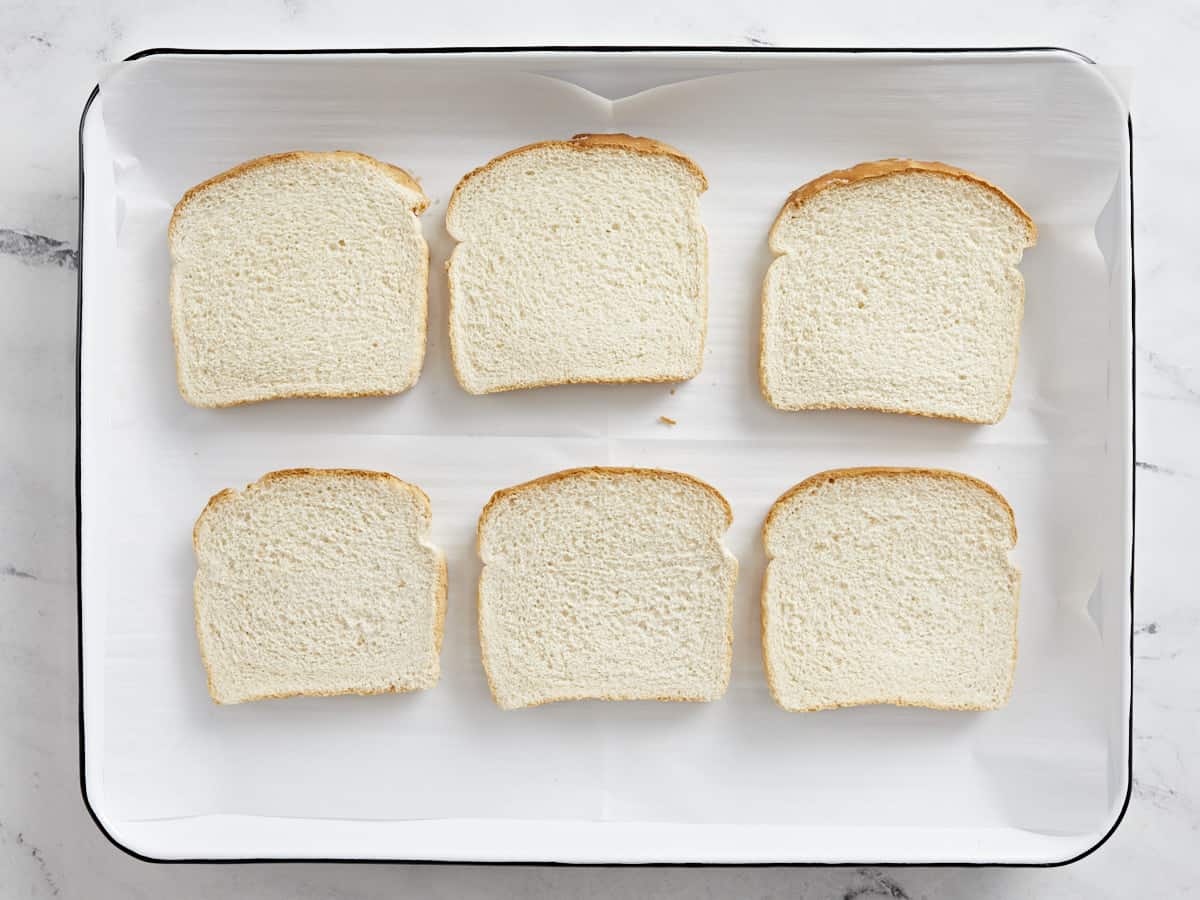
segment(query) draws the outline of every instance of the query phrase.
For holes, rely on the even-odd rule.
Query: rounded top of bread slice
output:
[[[626,478],[647,479],[675,482],[688,490],[706,494],[717,503],[723,511],[726,530],[733,524],[733,513],[729,502],[716,488],[699,479],[685,473],[651,468],[625,467],[602,467],[582,467],[559,471],[516,485],[498,490],[493,494],[481,512],[477,530],[477,545],[482,552],[482,534],[488,520],[499,507],[512,499],[554,487],[560,482],[593,480],[610,481]]]
[[[1018,203],[1002,189],[969,171],[940,162],[915,160],[903,158],[890,158],[882,160],[860,163],[849,168],[831,171],[808,182],[791,193],[785,202],[770,232],[769,241],[772,252],[784,253],[787,249],[777,243],[777,232],[790,213],[826,192],[877,179],[918,174],[938,176],[967,182],[988,191],[1005,202],[1024,225],[1026,236],[1025,246],[1033,246],[1037,239],[1037,228],[1032,219]]]
[[[360,153],[294,151],[250,160],[189,189],[175,208],[167,231],[171,270],[168,288],[179,391],[186,401],[199,407],[222,407],[287,397],[348,397],[398,394],[415,384],[424,361],[427,331],[428,249],[417,216],[429,203],[417,182],[403,170]]]
[[[533,143],[505,152],[462,177],[456,186],[448,203],[446,216],[447,228],[453,236],[458,237],[454,217],[461,194],[474,181],[523,156],[558,150],[564,150],[583,153],[600,152],[664,157],[675,161],[694,178],[697,193],[707,191],[708,183],[702,170],[693,160],[681,151],[665,143],[649,138],[620,133],[578,133],[569,140],[552,140]]]
[[[356,151],[337,150],[333,151],[290,151],[262,156],[239,164],[204,181],[187,190],[175,207],[168,228],[169,239],[175,240],[177,224],[190,204],[198,199],[214,195],[214,189],[223,185],[228,188],[233,186],[229,183],[267,167],[304,166],[318,164],[340,163],[350,166],[364,166],[380,172],[400,185],[411,197],[411,209],[418,215],[428,207],[429,201],[416,179],[403,169]]]
[[[210,513],[224,502],[257,493],[265,487],[277,482],[292,480],[331,479],[341,481],[378,482],[383,490],[393,490],[410,493],[426,518],[432,516],[429,496],[418,486],[404,481],[389,473],[376,471],[344,468],[316,468],[302,467],[268,472],[241,492],[227,487],[211,497],[197,519],[193,529],[193,545],[198,547],[198,531]]]
[[[928,478],[955,481],[965,486],[980,490],[989,495],[1006,514],[1013,546],[1017,543],[1018,537],[1014,514],[1010,504],[995,488],[981,479],[955,471],[935,468],[889,467],[872,466],[868,467],[850,467],[828,470],[818,473],[798,483],[786,491],[775,501],[764,522],[762,530],[764,545],[769,558],[772,554],[769,539],[778,517],[784,514],[790,507],[794,500],[801,499],[804,494],[816,494],[822,488],[843,480],[859,478],[863,479]]]

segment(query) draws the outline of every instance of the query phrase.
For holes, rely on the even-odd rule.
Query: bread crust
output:
[[[257,169],[292,161],[332,159],[353,159],[374,166],[401,185],[417,193],[421,198],[418,204],[412,208],[414,213],[419,215],[427,209],[429,201],[420,185],[413,176],[404,169],[356,151],[341,150],[329,151],[308,151],[296,150],[262,156],[241,163],[211,177],[187,190],[175,206],[168,227],[168,236],[173,239],[178,217],[187,204],[210,188],[225,181],[239,177]]]
[[[245,174],[256,169],[298,160],[315,160],[333,158],[350,158],[370,164],[404,187],[416,192],[421,200],[410,209],[418,218],[430,204],[428,198],[415,178],[404,169],[355,151],[338,150],[334,151],[291,151],[263,156],[239,164],[187,190],[174,208],[167,230],[172,274],[169,296],[172,312],[177,301],[173,275],[175,264],[175,232],[178,218],[187,204],[213,186]],[[186,402],[199,408],[227,408],[280,399],[334,399],[364,397],[394,396],[411,389],[420,378],[428,345],[428,297],[430,254],[429,244],[421,234],[424,253],[423,277],[425,302],[421,311],[421,351],[410,380],[396,389],[357,392],[301,391],[271,394],[229,402],[211,403],[203,402],[190,395],[183,382],[179,359],[179,338],[173,315],[171,324],[176,363],[176,381],[180,394]]]
[[[530,151],[547,148],[562,148],[580,151],[603,150],[621,150],[646,155],[666,155],[681,163],[699,179],[701,194],[708,190],[708,181],[702,170],[691,158],[672,146],[653,139],[621,133],[577,133],[568,141],[552,140],[533,143],[505,152],[473,170],[459,180],[448,202],[445,217],[448,232],[458,243],[446,262],[448,293],[448,316],[452,367],[459,385],[470,394],[478,396],[511,391],[575,384],[634,384],[679,383],[696,377],[702,369],[707,340],[710,261],[707,229],[699,223],[705,238],[704,270],[702,282],[703,289],[704,319],[701,332],[701,343],[695,367],[685,375],[679,377],[579,378],[572,377],[536,382],[525,382],[477,391],[468,389],[458,356],[457,343],[454,337],[454,303],[453,258],[459,244],[463,242],[449,227],[461,191],[470,180],[507,159]]]
[[[790,212],[827,189],[884,177],[916,173],[933,173],[971,182],[987,189],[1005,201],[1026,226],[1028,247],[1035,246],[1038,236],[1036,224],[1020,205],[1001,188],[966,170],[940,162],[890,158],[877,161],[860,163],[847,169],[831,171],[806,183],[789,195],[768,232],[768,246],[776,258],[786,255],[786,251],[777,249],[775,242],[776,231]],[[760,295],[761,320],[760,326],[759,380],[761,395],[774,408],[784,411],[855,409],[960,421],[972,424],[995,424],[1002,420],[1010,407],[1020,345],[1014,349],[1014,362],[1004,405],[999,414],[992,418],[975,418],[879,405],[869,406],[829,403],[819,403],[796,406],[781,405],[773,399],[767,383],[765,352],[767,337],[767,302],[768,276],[764,278]],[[1023,319],[1025,300],[1025,285],[1022,277],[1018,321]]]
[[[193,527],[193,548],[198,560],[199,548],[198,530],[205,517],[222,503],[270,482],[299,477],[359,478],[386,482],[410,493],[422,508],[426,521],[432,521],[432,508],[428,495],[419,487],[385,472],[344,468],[295,468],[268,472],[247,486],[242,493],[228,487],[213,495],[202,510]],[[435,552],[438,565],[434,620],[435,673],[433,683],[426,687],[401,688],[396,686],[368,690],[350,689],[331,691],[291,691],[248,696],[233,702],[238,703],[303,696],[314,697],[405,693],[432,688],[440,678],[440,655],[444,634],[444,622],[447,605],[448,575],[445,553],[429,542],[428,546]],[[215,704],[228,705],[217,697],[213,687],[212,671],[200,622],[201,603],[198,588],[198,570],[193,586],[193,603],[194,619],[201,659],[205,669],[209,695]]]
[[[1027,227],[1028,246],[1033,246],[1037,239],[1037,227],[1031,218],[1013,198],[996,185],[969,171],[940,162],[915,160],[904,158],[888,158],[882,160],[860,163],[847,169],[835,170],[822,175],[810,181],[793,191],[786,200],[771,229],[770,238],[773,242],[775,229],[790,209],[797,208],[823,191],[832,188],[884,177],[916,173],[929,173],[942,175],[974,183],[989,190],[1007,203]]]
[[[1006,498],[988,483],[976,477],[946,469],[913,467],[850,467],[823,471],[812,475],[788,489],[774,502],[763,523],[761,537],[767,561],[760,591],[760,636],[765,673],[772,698],[780,708],[790,712],[811,712],[859,706],[882,705],[904,706],[953,711],[987,711],[1005,706],[1011,697],[1018,653],[1018,631],[1021,572],[1010,564],[1010,571],[1015,579],[1013,603],[1014,607],[1012,644],[1013,650],[1008,681],[1003,701],[996,707],[961,704],[946,705],[912,702],[900,697],[886,697],[847,703],[836,703],[807,707],[791,707],[784,704],[780,696],[768,648],[768,619],[767,590],[770,564],[775,558],[770,552],[768,543],[770,530],[781,507],[794,496],[821,482],[829,483],[846,478],[869,476],[926,476],[964,482],[983,490],[997,500],[1008,514],[1012,546],[1016,546],[1018,535],[1014,513]]]
[[[598,477],[605,478],[631,476],[674,481],[701,488],[718,500],[725,512],[727,530],[733,523],[732,508],[724,496],[713,486],[692,475],[675,471],[652,468],[629,467],[591,466],[572,468],[558,471],[512,486],[495,491],[482,510],[477,527],[477,552],[482,552],[482,530],[494,507],[508,497],[518,495],[532,488],[544,486],[560,481],[583,477]]]
[[[493,676],[488,663],[488,645],[483,620],[482,585],[482,567],[477,588],[477,628],[480,639],[481,660],[492,698],[496,705],[505,710],[531,708],[551,703],[578,700],[622,701],[643,700],[666,702],[710,702],[724,695],[731,675],[733,636],[733,603],[740,564],[722,541],[721,546],[733,563],[733,575],[726,600],[725,663],[725,676],[721,691],[714,698],[680,696],[632,697],[613,695],[566,695],[549,697],[514,707],[505,706],[497,693]],[[726,532],[733,523],[733,513],[728,501],[717,489],[705,482],[688,474],[659,469],[630,467],[579,467],[549,474],[494,492],[482,510],[478,521],[476,547],[482,563],[483,530],[494,507],[508,497],[517,495],[529,489],[577,477],[641,476],[656,479],[672,480],[702,488],[720,502],[726,514]]]
[[[459,195],[467,183],[479,175],[492,169],[505,160],[532,151],[551,148],[585,151],[603,149],[628,151],[643,155],[665,155],[677,160],[697,177],[701,185],[701,194],[708,189],[708,183],[705,174],[693,160],[681,151],[668,144],[649,138],[620,133],[577,133],[569,140],[549,140],[531,143],[505,152],[469,172],[460,179],[453,191],[447,205],[446,218],[448,222],[456,207]],[[458,238],[451,232],[452,237]]]

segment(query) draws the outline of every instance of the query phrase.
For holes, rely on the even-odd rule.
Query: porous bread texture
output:
[[[1007,559],[1018,538],[1011,508],[993,488],[978,479],[945,470],[873,468],[834,470],[815,475],[786,492],[771,509],[762,536],[769,561],[762,588],[762,635],[765,669],[773,698],[787,711],[808,711],[867,704],[894,704],[957,710],[993,710],[1008,703],[1015,671],[1020,573]]]
[[[179,390],[186,401],[200,407],[220,407],[284,397],[337,397],[397,394],[410,388],[419,377],[425,353],[427,324],[428,249],[417,218],[429,201],[408,173],[357,152],[289,152],[251,160],[189,190],[176,207],[168,229],[171,269],[169,291]]]
[[[688,475],[651,469],[593,468],[559,472],[494,494],[479,519],[478,548],[483,564],[479,585],[479,628],[483,663],[495,702],[504,710],[575,699],[709,701],[720,698],[727,688],[732,660],[732,603],[738,563],[721,541],[733,518],[728,504],[714,488]]]
[[[968,172],[941,163],[885,160],[827,174],[799,189],[789,197],[770,232],[769,246],[778,257],[769,268],[763,287],[760,383],[768,403],[782,410],[854,408],[952,418],[978,423],[996,423],[1007,413],[1015,375],[1025,286],[1017,267],[1024,249],[1036,243],[1036,226],[1006,193]]]
[[[418,488],[385,473],[339,469],[298,469],[269,473],[240,493],[227,489],[213,496],[195,524],[193,538],[198,567],[194,586],[195,624],[212,700],[221,704],[300,695],[370,694],[412,691],[432,687],[437,681],[446,602],[446,568],[443,553],[430,542],[431,511],[428,497]]]
[[[448,204],[445,226],[458,243],[448,264],[450,291],[450,341],[455,372],[464,390],[476,394],[569,383],[658,382],[687,380],[701,368],[707,323],[707,235],[699,219],[698,198],[708,185],[698,166],[676,149],[644,137],[584,134],[570,140],[534,144],[506,153],[462,178]]]

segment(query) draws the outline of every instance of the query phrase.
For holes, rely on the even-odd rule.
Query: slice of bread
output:
[[[479,519],[478,546],[483,565],[479,586],[479,627],[483,662],[495,701],[504,710],[573,699],[711,701],[724,695],[730,675],[732,639],[732,600],[738,562],[721,542],[733,519],[729,505],[714,488],[687,475],[650,469],[594,468],[559,472],[494,494]]]
[[[196,630],[213,700],[222,704],[299,695],[371,694],[423,690],[437,683],[446,599],[446,567],[442,552],[430,543],[431,510],[428,498],[419,488],[384,473],[339,469],[296,469],[269,473],[240,493],[225,489],[211,499],[195,524],[193,539],[198,566],[194,589]]]
[[[762,533],[768,559],[762,594],[762,639],[767,678],[775,700],[786,710],[807,711],[866,704],[892,704],[963,710],[996,709],[1008,703],[1017,653],[1016,631],[1020,574],[1007,558],[1017,539],[1012,509],[995,490],[980,480],[943,470],[866,468],[826,471],[797,484],[777,501],[767,517]]]
[[[1024,282],[1017,268],[1024,249],[1036,242],[1036,227],[1026,213],[1000,189],[967,172],[940,163],[890,159],[832,172],[798,189],[788,199],[770,231],[769,247],[778,257],[770,267],[763,286],[760,382],[766,401],[782,410],[858,408],[995,423],[1005,415],[1010,402],[1024,302]]]
[[[429,203],[418,184],[403,170],[355,152],[289,152],[244,163],[188,191],[176,206],[168,231],[171,266],[169,291],[180,393],[193,406],[219,407],[284,397],[338,397],[397,394],[410,388],[419,378],[426,346],[428,251],[417,217]]]
[[[465,391],[476,394],[567,383],[660,382],[688,380],[701,369],[707,322],[707,236],[698,216],[698,198],[708,185],[699,167],[677,150],[657,141],[620,134],[579,135],[571,140],[539,143],[508,152],[462,178],[449,200],[446,229],[459,242],[449,262],[451,350],[458,379]]]

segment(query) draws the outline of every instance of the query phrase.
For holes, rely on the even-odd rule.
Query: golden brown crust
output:
[[[190,202],[210,188],[225,181],[242,176],[256,169],[293,161],[347,158],[365,162],[377,168],[401,185],[417,193],[421,199],[413,209],[414,214],[420,215],[429,205],[429,201],[422,188],[413,176],[404,169],[355,151],[338,150],[334,151],[290,151],[258,157],[241,163],[202,182],[187,190],[175,206],[168,228],[168,235],[172,235],[180,213]]]
[[[726,602],[727,611],[725,677],[721,690],[713,697],[658,696],[654,697],[632,697],[609,695],[568,695],[545,698],[532,702],[510,707],[501,703],[488,662],[486,630],[483,621],[482,586],[482,569],[477,587],[477,627],[480,638],[481,659],[493,701],[503,709],[531,708],[551,703],[578,700],[624,701],[643,700],[667,702],[710,702],[723,696],[727,690],[732,666],[733,622],[733,604],[740,562],[721,544],[733,562],[733,574]],[[630,467],[580,467],[549,474],[493,493],[480,515],[477,527],[477,551],[482,559],[482,534],[486,521],[494,506],[506,498],[527,489],[579,476],[619,476],[632,475],[673,480],[703,488],[717,499],[724,508],[726,516],[726,530],[733,524],[732,508],[722,494],[709,484],[688,474],[666,470]]]
[[[499,707],[505,711],[535,708],[561,702],[582,701],[592,700],[602,702],[661,702],[706,703],[720,699],[723,693],[712,697],[690,697],[666,695],[662,696],[624,696],[606,695],[600,696],[589,694],[566,695],[542,698],[515,706],[502,706],[492,690],[492,696]]]
[[[661,384],[666,383],[681,383],[692,379],[699,373],[701,366],[697,366],[695,370],[686,375],[677,377],[650,377],[638,376],[626,378],[577,378],[571,377],[559,380],[511,384],[479,390],[463,389],[473,396],[483,396],[520,390],[577,385]],[[459,383],[462,387],[462,378],[455,362],[456,375],[459,375]],[[456,360],[456,355],[452,349],[452,360]]]
[[[395,396],[408,390],[415,384],[419,377],[419,369],[417,376],[405,386],[395,390],[335,393],[313,392],[308,391],[291,393],[273,394],[221,403],[201,403],[190,397],[180,385],[180,393],[190,405],[204,409],[226,409],[283,399],[347,399]]]
[[[789,195],[769,231],[768,241],[774,252],[774,238],[777,229],[788,213],[827,189],[882,177],[915,173],[933,173],[968,181],[986,188],[1007,202],[1026,226],[1029,246],[1033,246],[1037,239],[1037,227],[1031,218],[1015,200],[999,187],[968,171],[940,162],[891,158],[877,161],[861,163],[847,169],[831,171],[801,186]],[[1005,404],[998,415],[992,418],[978,418],[876,405],[829,404],[781,405],[774,400],[767,385],[765,350],[767,337],[767,319],[766,308],[769,272],[764,279],[760,297],[761,312],[760,333],[759,373],[760,391],[768,404],[783,411],[855,409],[955,420],[975,424],[996,424],[1005,416],[1010,406],[1016,370],[1015,360],[1009,381]],[[1022,278],[1021,315],[1023,316],[1025,290]]]
[[[902,698],[887,698],[828,704],[809,707],[792,707],[785,705],[779,695],[768,648],[768,611],[767,594],[770,565],[774,558],[770,552],[768,542],[770,529],[781,506],[795,495],[820,482],[831,483],[835,480],[864,476],[905,476],[920,475],[962,481],[982,489],[998,501],[1008,514],[1012,543],[1015,547],[1018,537],[1014,513],[1008,501],[991,485],[976,477],[946,469],[897,467],[852,467],[822,471],[809,477],[785,491],[773,504],[763,524],[761,535],[767,562],[760,591],[760,634],[765,673],[772,698],[780,708],[790,712],[810,712],[858,706],[887,705],[919,707],[940,710],[971,711],[986,711],[1000,708],[1007,703],[1012,691],[1017,655],[1017,623],[1019,616],[1020,571],[1010,566],[1016,581],[1016,593],[1014,597],[1013,652],[1005,698],[998,706],[958,705],[942,705],[929,703],[911,702]]]
[[[888,705],[892,706],[929,709],[940,711],[958,711],[981,712],[992,711],[1002,708],[1004,704],[993,706],[987,706],[964,704],[944,704],[917,702],[911,702],[902,698],[888,698],[874,699],[844,703],[833,703],[807,707],[793,707],[785,706],[779,699],[772,687],[772,697],[780,708],[788,712],[817,712],[837,709],[870,706]]]
[[[576,149],[586,149],[601,148],[626,150],[645,155],[665,155],[671,157],[685,166],[700,181],[702,193],[708,189],[707,177],[697,163],[681,151],[670,145],[654,139],[622,133],[576,133],[566,145]]]
[[[999,187],[966,170],[936,161],[922,161],[900,158],[889,158],[881,160],[861,163],[847,169],[831,171],[801,186],[789,195],[772,228],[772,232],[789,209],[798,207],[826,189],[889,176],[917,173],[933,173],[971,182],[987,189],[1008,203],[1016,215],[1025,223],[1030,247],[1036,242],[1037,236],[1036,224],[1016,201]]]
[[[1010,701],[1014,684],[1016,667],[1018,659],[1019,641],[1018,625],[1020,616],[1020,596],[1022,577],[1021,571],[1014,566],[1010,566],[1015,581],[1013,601],[1014,611],[1013,620],[1011,664],[1009,668],[1009,676],[1004,697],[997,708],[1006,705]]]
[[[382,688],[365,690],[349,688],[344,690],[325,691],[321,690],[311,690],[249,695],[233,701],[225,701],[213,698],[213,702],[218,705],[234,705],[265,700],[273,700],[300,697],[326,697],[355,695],[360,696],[375,696],[387,694],[402,694],[431,689],[436,683],[425,686],[402,687],[391,684]],[[211,679],[210,681],[210,697],[211,695]]]
[[[733,523],[732,508],[724,496],[713,486],[689,474],[652,468],[592,466],[568,469],[549,474],[512,486],[495,491],[481,512],[477,527],[477,552],[482,550],[482,530],[493,508],[501,501],[535,487],[539,487],[574,478],[596,476],[603,478],[630,476],[672,480],[701,488],[717,499],[725,511],[727,530]]]
[[[210,697],[214,703],[222,703],[218,698],[214,688],[212,667],[209,660],[200,619],[199,580],[199,566],[193,580],[193,623],[196,635],[202,664],[205,671],[207,689]],[[223,491],[211,498],[195,524],[193,530],[193,545],[195,549],[197,539],[196,534],[200,521],[221,495],[229,491]]]
[[[780,408],[774,401],[770,393],[767,383],[767,367],[766,360],[768,319],[767,312],[767,296],[769,283],[771,276],[771,269],[775,266],[776,260],[773,260],[769,265],[762,282],[759,295],[759,306],[760,320],[759,333],[758,378],[761,395],[768,404],[776,409]]]
[[[997,500],[1006,511],[1010,522],[1012,544],[1016,544],[1018,539],[1014,513],[1008,501],[991,485],[979,478],[952,470],[918,467],[888,467],[868,466],[826,470],[810,476],[787,490],[775,501],[764,522],[762,533],[765,547],[767,535],[782,505],[797,494],[821,482],[829,483],[848,478],[867,476],[925,476],[963,482],[983,490]]]
[[[569,140],[551,140],[532,143],[505,152],[469,172],[459,180],[448,202],[446,216],[448,221],[455,208],[460,192],[468,182],[477,176],[493,168],[502,161],[527,152],[547,148],[559,148],[583,151],[602,149],[628,151],[644,155],[666,155],[678,161],[699,179],[702,192],[707,190],[708,184],[705,174],[691,158],[674,147],[650,138],[634,136],[622,133],[578,133]]]
[[[176,205],[168,226],[168,240],[173,271],[175,262],[174,247],[174,233],[178,217],[188,203],[213,185],[239,176],[258,168],[292,160],[337,157],[353,158],[371,164],[405,187],[417,192],[421,199],[411,210],[418,216],[428,207],[429,201],[419,184],[406,170],[358,152],[340,150],[336,151],[293,151],[265,156],[244,162],[201,183],[188,190]],[[421,309],[422,320],[420,334],[421,351],[410,380],[395,389],[362,392],[306,391],[272,394],[228,402],[205,403],[191,396],[184,385],[179,360],[179,338],[172,313],[172,336],[176,362],[176,382],[181,395],[187,403],[200,408],[227,408],[280,399],[340,399],[364,397],[394,396],[412,388],[420,378],[428,342],[428,295],[430,252],[428,243],[421,234],[425,255],[423,277],[425,302]],[[176,301],[173,277],[169,300],[173,308]]]
[[[776,403],[770,395],[765,383],[765,374],[760,355],[760,388],[764,397],[772,407],[784,412],[809,411],[850,410],[906,415],[914,417],[954,421],[970,424],[997,424],[1007,411],[1007,406],[1001,414],[994,418],[972,418],[946,413],[940,413],[929,411],[921,411],[881,405],[858,405],[823,403],[808,404],[797,406],[785,406]],[[1009,395],[1011,399],[1012,388],[1010,379]]]
[[[218,699],[214,691],[212,672],[200,623],[200,598],[198,590],[199,569],[193,585],[193,603],[194,621],[202,663],[205,668],[208,690],[213,702],[219,705],[232,705],[237,703],[305,696],[319,697],[330,696],[357,695],[361,696],[394,693],[405,693],[432,688],[440,678],[440,659],[447,602],[447,567],[444,554],[439,548],[429,545],[435,552],[439,566],[434,623],[435,643],[435,662],[438,668],[432,683],[426,686],[400,687],[393,685],[378,689],[364,690],[351,688],[332,691],[293,691],[241,697],[231,704]],[[264,483],[298,477],[324,476],[361,478],[392,483],[413,495],[422,507],[427,521],[433,517],[429,496],[418,486],[385,472],[344,468],[294,468],[268,472],[245,488],[247,492]],[[212,495],[193,526],[193,549],[199,555],[198,530],[205,517],[223,501],[241,496],[240,492],[227,488]]]
[[[1018,272],[1021,289],[1017,317],[1017,337],[1014,343],[1012,365],[1007,387],[1004,403],[998,415],[989,420],[981,420],[979,424],[997,424],[1006,416],[1011,405],[1017,369],[1019,362],[1020,338],[1020,328],[1023,321],[1026,292],[1024,277]]]
[[[483,579],[483,570],[485,566],[481,566],[476,591],[476,624],[480,642],[480,652],[481,662],[490,693],[494,703],[500,708],[505,709],[496,691],[495,682],[488,662],[489,658],[487,638],[487,633],[483,620],[483,603],[482,599]],[[477,525],[477,548],[479,543],[479,535],[482,528],[482,512],[480,521]]]
[[[439,549],[435,547],[438,561],[438,581],[434,622],[435,642],[435,658],[438,663],[438,674],[440,678],[440,655],[442,648],[444,636],[444,625],[448,602],[448,567],[444,553]]]

